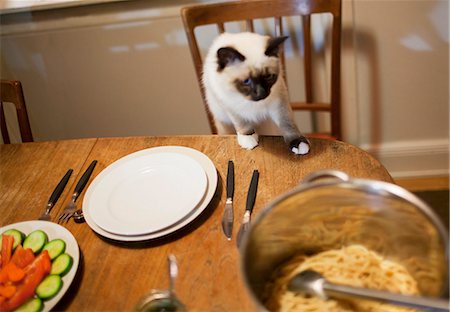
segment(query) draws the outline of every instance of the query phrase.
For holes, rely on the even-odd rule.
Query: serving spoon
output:
[[[288,283],[288,289],[293,292],[303,293],[319,297],[324,300],[331,298],[338,298],[345,299],[356,298],[380,301],[391,304],[405,306],[422,309],[433,309],[433,311],[449,311],[449,301],[443,299],[404,295],[396,294],[384,291],[335,284],[328,281],[318,272],[311,270],[305,270],[294,276]]]

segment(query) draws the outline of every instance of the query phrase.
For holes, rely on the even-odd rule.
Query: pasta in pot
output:
[[[287,290],[287,285],[291,278],[300,272],[309,269],[319,272],[328,280],[333,283],[352,286],[384,290],[396,293],[415,295],[419,294],[417,283],[405,268],[400,264],[385,259],[376,253],[360,245],[351,245],[337,250],[328,250],[309,257],[303,255],[293,259],[279,269],[274,275],[271,283],[267,285],[263,300],[270,311],[300,311],[304,312],[321,311],[362,311],[385,312],[417,311],[413,309],[395,306],[373,301],[357,299],[339,300],[332,299],[324,301],[319,298],[291,292]]]

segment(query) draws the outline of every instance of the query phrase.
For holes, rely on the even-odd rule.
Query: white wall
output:
[[[106,136],[185,134],[207,134],[209,130],[179,14],[180,7],[196,1],[174,1],[148,0],[84,6],[48,11],[25,12],[1,16],[1,77],[22,80],[35,140],[44,140]],[[448,174],[449,118],[448,0],[343,0],[343,48],[342,59],[344,128],[345,140],[368,150],[379,158],[394,176]],[[206,49],[214,34],[205,31],[201,45]],[[294,58],[289,58],[287,62],[295,62]]]

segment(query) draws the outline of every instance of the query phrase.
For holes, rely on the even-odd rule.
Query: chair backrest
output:
[[[196,27],[216,24],[219,33],[225,32],[226,22],[246,22],[246,31],[254,32],[254,26],[255,20],[273,18],[275,27],[274,33],[277,37],[283,35],[283,18],[297,16],[301,19],[303,33],[304,57],[304,63],[305,101],[299,102],[291,102],[292,110],[313,111],[324,111],[330,113],[331,129],[330,138],[341,139],[340,83],[341,20],[341,0],[250,0],[242,1],[195,5],[182,8],[181,13],[183,22],[195,68],[197,77],[212,133],[217,133],[213,118],[206,105],[206,99],[201,80],[203,62],[195,32]],[[313,89],[313,49],[311,31],[311,14],[328,13],[332,16],[331,45],[330,96],[330,103],[319,103],[314,101]],[[285,67],[285,58],[283,50],[281,57],[282,66]]]
[[[12,80],[1,80],[0,99],[0,129],[2,134],[3,142],[8,145],[10,142],[9,132],[8,132],[3,104],[5,102],[12,103],[15,105],[21,138],[23,142],[33,142],[33,138],[29,121],[22,88],[20,81]]]

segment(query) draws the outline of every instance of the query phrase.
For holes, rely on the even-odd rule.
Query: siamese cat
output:
[[[255,131],[256,126],[265,120],[271,119],[279,129],[292,152],[299,155],[307,154],[310,149],[310,142],[298,129],[293,119],[286,85],[284,79],[278,53],[281,45],[288,37],[274,37],[264,36],[254,33],[223,33],[217,37],[211,46],[204,62],[202,79],[208,107],[214,118],[219,134],[237,133],[238,144],[244,149],[254,149],[258,144],[258,135]]]

